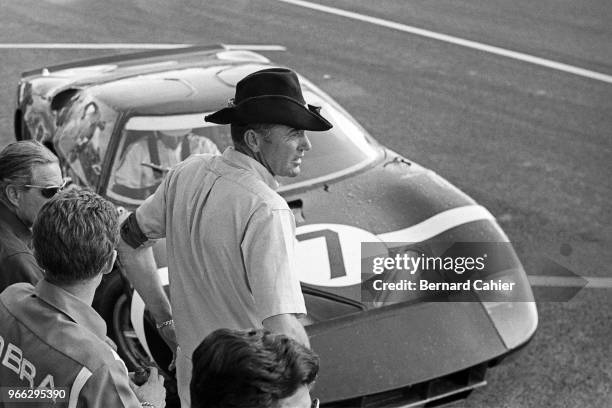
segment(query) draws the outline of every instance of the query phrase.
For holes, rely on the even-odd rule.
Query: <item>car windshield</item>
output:
[[[118,203],[128,205],[137,205],[153,193],[171,167],[193,154],[219,154],[231,145],[230,125],[217,125],[203,121],[203,117],[208,113],[165,116],[138,116],[130,118],[123,129],[110,176],[107,191],[107,196]],[[338,107],[326,101],[309,91],[305,91],[304,96],[310,104],[322,107],[321,112],[334,125],[331,130],[323,132],[306,132],[312,144],[312,149],[306,155],[300,176],[293,178],[279,178],[281,191],[338,177],[352,172],[369,164],[377,155],[376,148],[356,121]]]

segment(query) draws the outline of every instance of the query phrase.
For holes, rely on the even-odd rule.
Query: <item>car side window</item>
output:
[[[56,145],[65,160],[65,169],[66,175],[71,177],[80,185],[92,188],[97,187],[102,171],[102,165],[108,146],[112,130],[118,114],[106,105],[86,95],[79,95],[63,118],[56,134]]]

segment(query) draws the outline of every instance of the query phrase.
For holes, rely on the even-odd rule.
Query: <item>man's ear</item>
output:
[[[243,137],[245,145],[252,151],[256,153],[260,151],[261,141],[261,140],[258,134],[252,129],[247,129],[244,134]]]
[[[105,268],[105,270],[103,273],[104,275],[110,273],[113,269],[113,267],[117,257],[117,251],[115,250],[113,250],[113,254],[111,259],[109,261]]]
[[[21,190],[17,186],[10,184],[5,187],[5,193],[6,197],[10,204],[14,206],[14,207],[18,207],[19,205],[19,201],[21,193],[22,194]]]

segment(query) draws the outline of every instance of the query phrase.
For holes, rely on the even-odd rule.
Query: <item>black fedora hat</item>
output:
[[[205,117],[205,121],[220,124],[228,124],[232,123],[241,124],[280,124],[302,130],[323,131],[331,128],[332,124],[319,113],[320,108],[306,104],[302,94],[298,78],[295,72],[282,68],[271,68],[255,72],[245,77],[237,83],[235,97],[228,107],[224,108]]]

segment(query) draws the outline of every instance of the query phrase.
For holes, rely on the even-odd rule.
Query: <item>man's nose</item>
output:
[[[304,133],[300,146],[300,150],[305,151],[309,151],[312,147],[312,145],[308,137]]]

